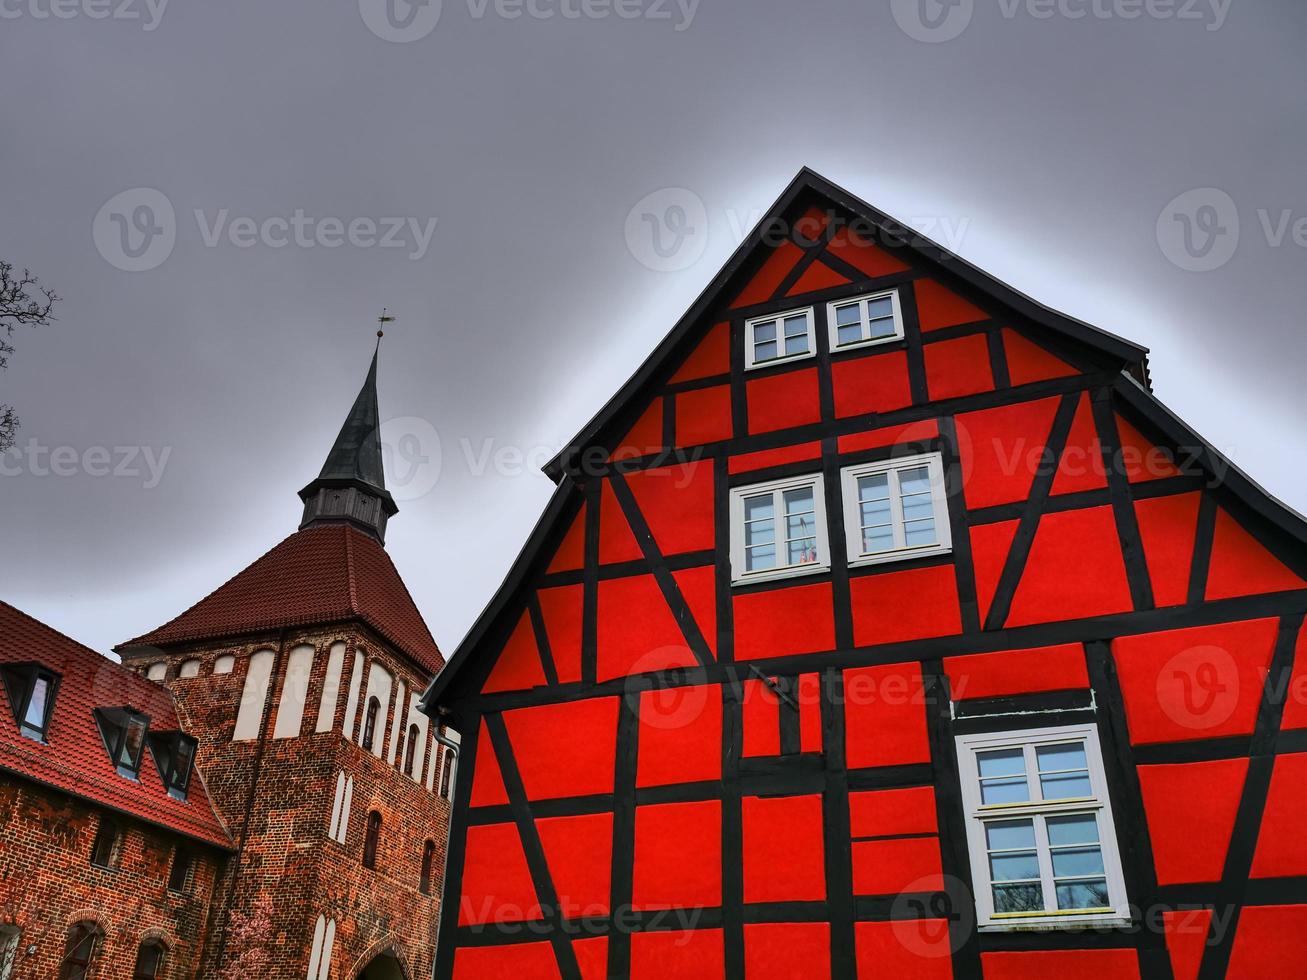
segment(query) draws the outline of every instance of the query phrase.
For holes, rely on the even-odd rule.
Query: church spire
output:
[[[399,510],[385,486],[376,380],[380,335],[378,331],[378,347],[374,354],[365,380],[340,430],[318,477],[298,493],[305,505],[300,529],[328,523],[350,523],[368,532],[383,542],[387,520]]]

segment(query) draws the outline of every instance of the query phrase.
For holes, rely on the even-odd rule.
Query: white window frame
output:
[[[824,480],[820,473],[733,488],[730,492],[730,548],[733,585],[828,572],[831,566],[828,526],[824,495]],[[769,493],[773,495],[777,537],[776,545],[778,561],[782,552],[783,492],[803,488],[812,488],[814,501],[815,537],[817,562],[787,565],[756,571],[746,571],[744,499]]]
[[[784,363],[815,357],[816,353],[815,333],[815,312],[813,307],[809,306],[748,319],[745,323],[745,364],[746,370],[758,369]],[[776,357],[760,361],[755,359],[754,331],[757,325],[775,321],[778,329],[777,336],[778,353],[784,348],[783,322],[786,318],[802,314],[806,317],[808,351],[795,354],[780,354]]]
[[[992,932],[1036,928],[1060,928],[1128,924],[1130,915],[1097,727],[1093,724],[1077,725],[957,736],[956,745],[979,930]],[[1031,797],[1041,794],[1035,746],[1083,740],[1093,795],[1070,800],[982,805],[979,772],[976,756],[979,752],[1009,748],[1023,748],[1025,756],[1026,776]],[[1044,816],[1095,814],[1111,906],[1092,910],[1056,910],[1051,861]],[[988,821],[1033,817],[1046,911],[995,913],[984,826]]]
[[[852,349],[896,342],[905,338],[904,325],[898,288],[894,288],[827,302],[827,324],[831,351],[835,353]],[[891,336],[871,338],[868,312],[868,301],[886,298],[891,298],[894,332]],[[865,335],[864,339],[847,343],[840,343],[836,318],[836,308],[854,304],[859,304],[861,329]]]
[[[948,510],[947,491],[941,453],[932,453],[850,466],[841,469],[842,497],[848,562],[851,567],[877,564],[951,552],[951,530]],[[929,471],[934,517],[938,541],[932,545],[909,546],[905,543],[902,501],[897,474],[900,470],[917,468],[926,465]],[[891,551],[864,552],[858,489],[859,477],[890,473],[891,492],[890,500],[895,546]]]

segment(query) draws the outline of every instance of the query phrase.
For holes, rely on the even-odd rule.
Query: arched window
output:
[[[133,974],[133,980],[157,980],[162,974],[162,969],[166,952],[165,948],[159,941],[146,941],[140,945]]]
[[[380,708],[380,701],[375,697],[371,697],[368,702],[365,718],[363,735],[361,741],[361,747],[368,752],[373,749],[377,721]]]
[[[235,661],[234,655],[229,654],[225,654],[217,657],[214,662],[213,674],[218,675],[229,674],[233,672]]]
[[[420,737],[419,727],[414,723],[408,728],[407,742],[405,750],[403,771],[406,776],[413,777],[415,756]]]
[[[431,888],[431,877],[435,852],[435,841],[427,840],[423,849],[419,887],[419,891],[423,894],[430,894]]]
[[[363,856],[363,866],[370,869],[375,869],[382,822],[382,818],[379,812],[373,811],[369,814]]]
[[[182,663],[179,668],[178,674],[179,678],[192,678],[199,675],[201,664],[198,659],[190,659]]]
[[[81,922],[73,926],[69,932],[60,980],[85,980],[89,977],[102,935],[98,926],[90,922]]]
[[[446,799],[451,799],[452,781],[452,774],[454,765],[455,755],[452,748],[446,748],[443,755],[443,762],[440,787],[440,795]]]
[[[156,682],[162,682],[165,678],[168,664],[165,662],[157,662],[149,666],[146,676],[148,680]]]

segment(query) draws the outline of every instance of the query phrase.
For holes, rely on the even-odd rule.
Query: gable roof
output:
[[[1121,363],[1121,374],[1114,385],[1116,394],[1175,444],[1195,450],[1197,462],[1210,472],[1222,474],[1222,483],[1236,498],[1298,543],[1307,546],[1307,520],[1258,485],[1163,404],[1148,388],[1147,348],[1049,308],[981,270],[805,167],[795,178],[674,327],[624,385],[543,470],[559,485],[502,583],[421,700],[422,709],[431,713],[499,618],[504,615],[530,569],[564,517],[576,486],[563,463],[570,455],[602,440],[609,426],[672,359],[689,353],[696,327],[749,271],[750,259],[765,249],[764,234],[778,219],[815,195],[874,224],[886,235],[937,265],[940,269],[1045,328],[1100,351]]]
[[[348,524],[327,524],[298,530],[206,597],[164,625],[115,647],[120,652],[148,646],[160,647],[193,641],[231,638],[285,628],[361,620],[433,675],[441,669],[445,660],[384,547],[374,537]]]
[[[1141,380],[1146,380],[1147,348],[1045,306],[804,166],[657,347],[605,405],[543,469],[556,483],[561,479],[567,458],[576,452],[601,442],[611,421],[620,415],[634,397],[693,336],[704,317],[749,273],[750,260],[769,249],[765,243],[772,226],[803,207],[819,201],[834,206],[875,227],[885,239],[933,264],[937,270],[1048,330],[1095,349],[1137,371]]]
[[[60,675],[45,744],[21,735],[6,698],[0,708],[0,768],[179,834],[230,850],[233,844],[213,807],[198,771],[192,777],[185,802],[170,797],[151,758],[142,759],[138,781],[120,776],[101,739],[93,709],[129,707],[148,716],[150,732],[181,731],[172,697],[162,686],[152,683],[0,600],[0,664],[36,663]]]

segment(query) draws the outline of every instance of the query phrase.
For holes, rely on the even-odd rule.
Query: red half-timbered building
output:
[[[424,698],[424,709],[462,734],[436,974],[461,980],[867,977],[984,980],[1194,980],[1302,976],[1307,955],[1307,843],[1298,818],[1307,772],[1307,638],[1299,639],[1307,597],[1307,528],[1167,410],[1151,393],[1144,348],[1042,307],[805,169],[630,381],[550,466],[558,490],[503,586]]]

